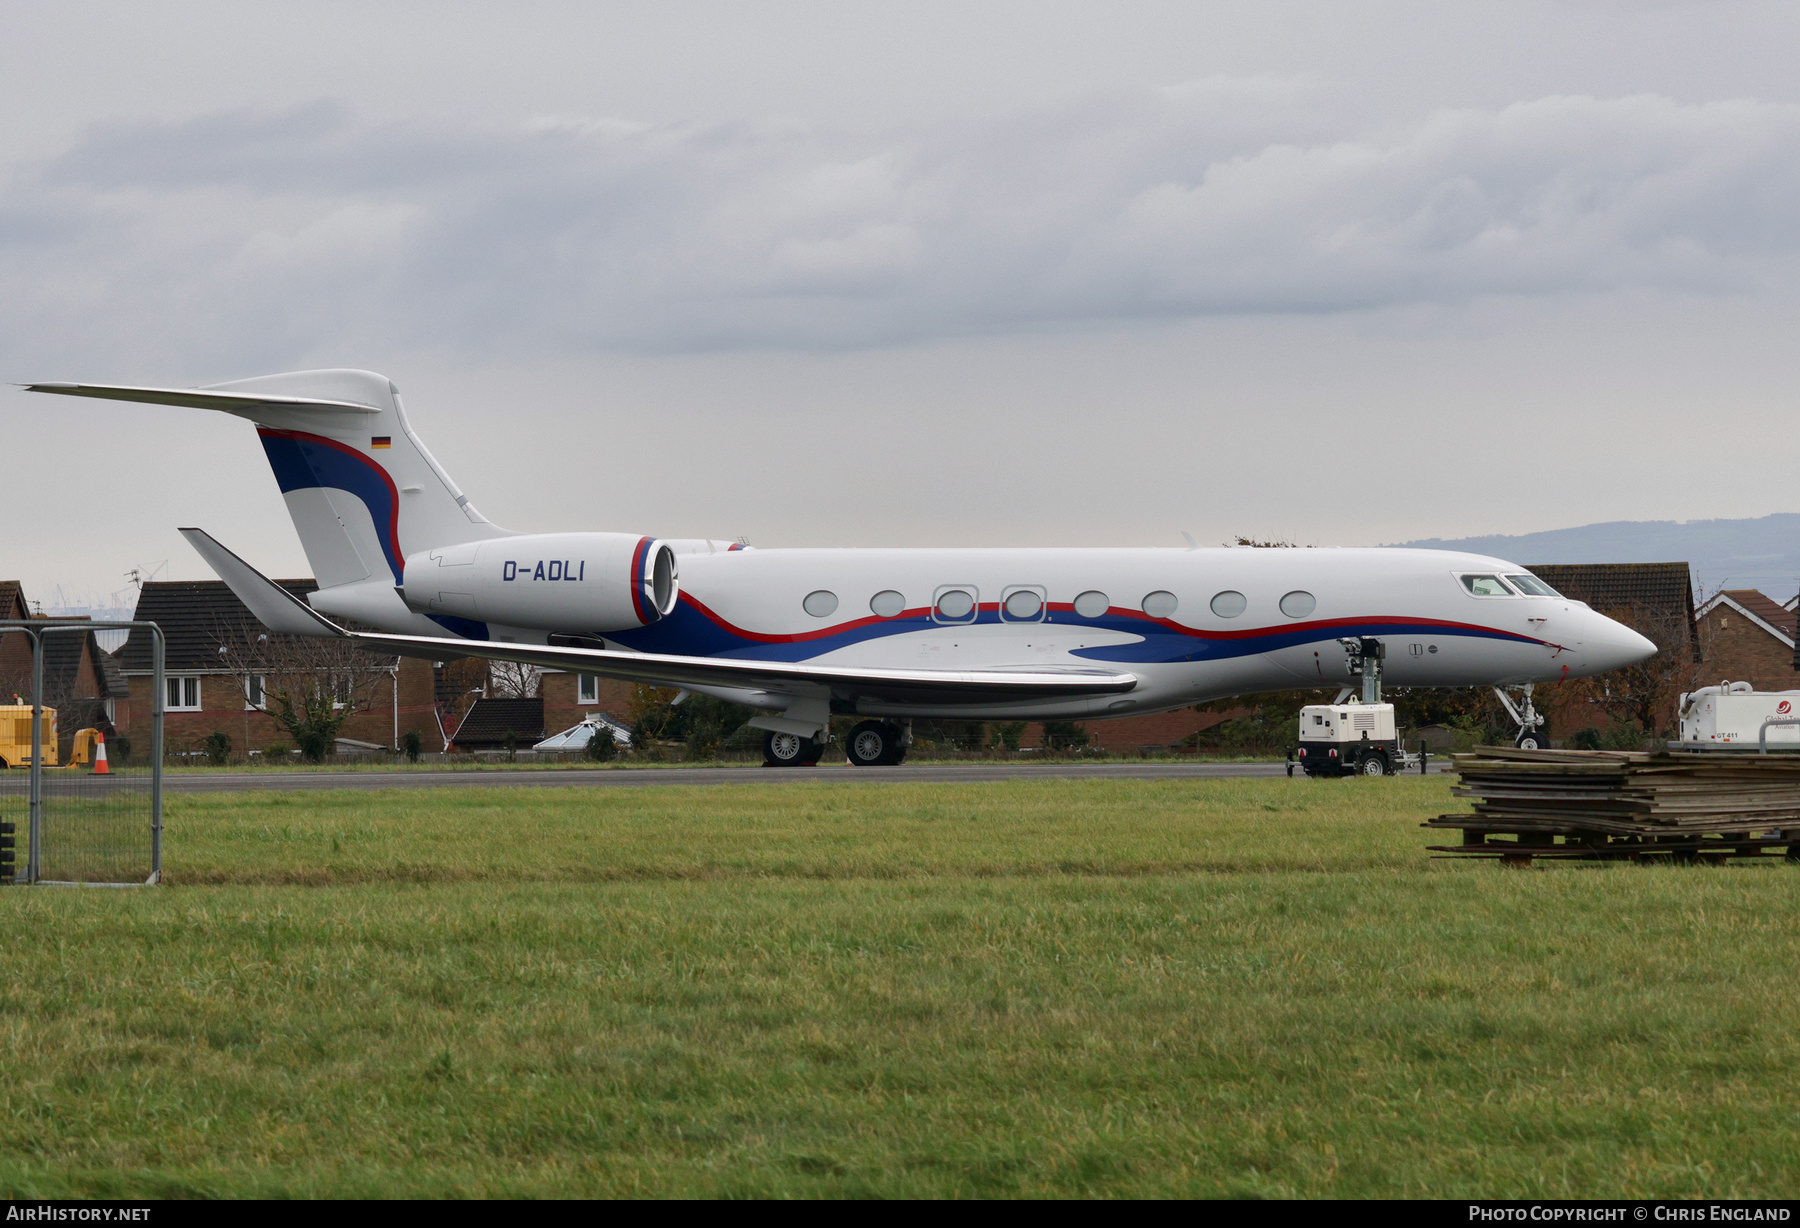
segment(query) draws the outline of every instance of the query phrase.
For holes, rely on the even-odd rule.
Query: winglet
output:
[[[343,637],[348,633],[260,573],[201,529],[189,527],[178,530],[259,621],[272,632],[315,637]]]

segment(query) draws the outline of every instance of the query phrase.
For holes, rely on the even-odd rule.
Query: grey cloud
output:
[[[15,166],[0,188],[0,315],[10,362],[40,364],[101,341],[128,358],[237,370],[380,341],[531,351],[873,346],[974,331],[1003,332],[1109,320],[1255,312],[1338,311],[1493,294],[1549,294],[1639,286],[1712,289],[1756,287],[1800,245],[1800,107],[1742,101],[1687,106],[1662,98],[1551,97],[1491,111],[1450,110],[1375,134],[1332,131],[1320,83],[1258,77],[1083,100],[978,125],[873,134],[747,124],[650,126],[615,120],[547,118],[511,131],[366,124],[329,102],[277,114],[225,113],[174,125],[106,127],[42,166]]]

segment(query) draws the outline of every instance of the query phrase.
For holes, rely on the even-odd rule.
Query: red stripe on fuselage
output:
[[[1291,631],[1320,631],[1378,623],[1430,629],[1473,631],[1543,645],[1545,641],[1475,624],[1401,616],[1346,618],[1219,632],[1190,628],[1163,618],[1155,618],[1140,611],[1113,607],[1106,614],[1154,623],[1176,633],[1192,638],[1211,640],[1239,640]],[[932,607],[917,607],[888,618],[872,615],[809,632],[782,634],[756,632],[735,625],[684,589],[678,598],[729,634],[757,643],[798,643],[830,638],[874,624],[928,616]],[[1048,610],[1073,613],[1071,603],[1045,603]],[[1081,624],[1060,624],[1071,629],[1108,630],[1085,622]],[[1000,603],[981,603],[978,609],[998,613]],[[1043,623],[1022,622],[1001,624],[1011,626],[1035,626]],[[972,625],[965,623],[933,624],[948,627]]]

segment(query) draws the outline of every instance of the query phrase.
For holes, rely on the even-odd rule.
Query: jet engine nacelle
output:
[[[511,536],[434,549],[409,556],[405,562],[402,593],[407,605],[418,612],[450,615],[507,625],[570,633],[601,633],[639,628],[673,612],[679,591],[675,553],[668,544],[652,538],[622,533],[567,533]]]

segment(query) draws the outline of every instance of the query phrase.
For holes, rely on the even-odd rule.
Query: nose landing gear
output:
[[[1521,689],[1521,699],[1517,703],[1503,688],[1493,687],[1494,694],[1519,728],[1514,744],[1521,749],[1548,749],[1550,745],[1547,719],[1535,709],[1532,696],[1533,688],[1528,682]]]

